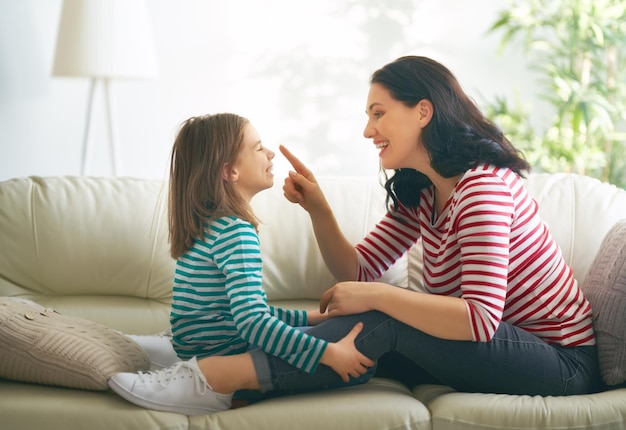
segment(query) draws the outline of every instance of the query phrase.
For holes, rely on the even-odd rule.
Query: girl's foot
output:
[[[171,335],[164,333],[163,334],[151,335],[134,335],[128,334],[126,335],[138,344],[148,355],[151,361],[151,370],[157,370],[172,366],[180,361],[172,345],[171,339]]]
[[[119,395],[130,402],[145,408],[188,415],[199,415],[222,411],[230,409],[233,394],[222,394],[214,392],[199,368],[195,357],[188,361],[181,361],[168,368],[152,372],[124,373],[118,373],[112,376],[108,382],[109,387]]]

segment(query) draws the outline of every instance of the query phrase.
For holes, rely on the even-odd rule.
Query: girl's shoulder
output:
[[[256,234],[256,230],[250,222],[241,218],[234,216],[221,216],[221,217],[209,220],[205,225],[205,236],[218,236],[224,234],[230,234],[238,232],[244,232],[249,234],[250,230]]]
[[[214,219],[209,220],[207,224],[208,227],[225,228],[236,226],[252,226],[252,224],[248,221],[233,215],[222,216]]]

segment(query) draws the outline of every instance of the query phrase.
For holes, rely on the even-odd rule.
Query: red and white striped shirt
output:
[[[528,194],[521,179],[510,169],[483,165],[466,172],[457,184],[442,213],[434,217],[434,189],[430,187],[422,191],[419,209],[409,209],[402,206],[393,214],[388,213],[356,247],[359,258],[358,281],[371,281],[376,279],[421,237],[424,249],[424,286],[429,293],[458,297],[465,299],[474,341],[490,341],[501,321],[518,326],[549,342],[566,346],[595,345],[591,307],[580,290],[570,267],[565,263],[560,250],[546,226],[539,217],[537,204]]]

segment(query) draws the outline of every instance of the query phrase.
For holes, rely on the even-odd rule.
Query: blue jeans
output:
[[[518,327],[502,322],[490,342],[452,341],[431,336],[398,321],[382,313],[373,311],[366,313],[333,318],[306,331],[310,335],[334,342],[345,336],[357,322],[363,322],[364,328],[355,341],[357,349],[373,360],[378,360],[386,354],[402,356],[409,365],[405,371],[406,380],[416,384],[415,375],[428,375],[432,380],[453,387],[456,391],[554,396],[591,393],[602,389],[596,346],[574,347],[564,347],[548,344],[541,339]],[[251,353],[262,391],[297,392],[318,390],[366,382],[372,375],[372,371],[347,384],[329,367],[321,364],[313,374],[307,374],[283,361],[260,350],[255,350]]]
[[[284,395],[285,393],[270,389],[266,390],[262,389],[263,392],[252,390],[240,390],[235,392],[233,398],[237,400],[243,400],[254,401],[261,400],[273,397],[277,395]],[[328,389],[333,388],[337,388],[360,384],[367,382],[375,374],[377,367],[376,363],[366,371],[366,373],[357,378],[353,378],[347,383],[339,378],[337,382],[325,385],[323,388]],[[296,329],[307,333],[315,326],[297,326]],[[261,356],[265,354],[260,348],[254,346],[248,347],[248,352],[256,351],[261,352]],[[263,375],[263,379],[268,379],[270,372],[269,368],[262,369]],[[253,357],[258,353],[254,352]],[[259,368],[257,367],[257,373],[259,372]],[[298,370],[294,366],[292,369]],[[294,392],[294,390],[289,390],[289,392]]]

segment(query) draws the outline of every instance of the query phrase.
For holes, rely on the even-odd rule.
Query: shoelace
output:
[[[194,381],[195,389],[197,394],[202,395],[206,393],[207,385],[202,374],[198,374],[197,369],[186,361],[181,361],[170,367],[157,371],[143,372],[139,371],[138,375],[141,382],[155,382],[164,388],[170,384],[173,379],[180,378],[191,377]]]

